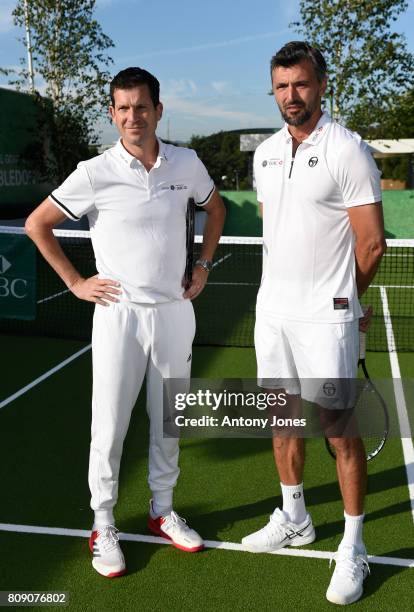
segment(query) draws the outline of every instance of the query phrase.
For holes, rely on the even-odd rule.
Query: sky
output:
[[[299,0],[268,0],[257,5],[253,0],[209,0],[203,3],[192,0],[97,0],[96,17],[106,34],[113,39],[116,47],[109,51],[114,61],[112,69],[113,74],[128,66],[141,66],[153,73],[160,81],[164,115],[158,127],[158,136],[186,142],[193,135],[207,135],[222,130],[281,126],[282,120],[272,97],[267,95],[270,88],[269,63],[271,56],[285,43],[298,37],[288,25],[299,18]],[[0,65],[4,67],[17,66],[26,53],[18,39],[22,34],[12,23],[11,14],[15,0],[0,0]],[[414,53],[414,0],[410,0],[408,11],[395,23],[394,30],[405,34],[410,51]],[[99,127],[102,143],[109,143],[116,139],[116,129],[103,117]],[[7,85],[7,80],[0,75],[0,86]]]

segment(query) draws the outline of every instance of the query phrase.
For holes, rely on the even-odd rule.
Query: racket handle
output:
[[[366,355],[366,333],[360,331],[359,334],[359,358],[360,360],[364,360]]]

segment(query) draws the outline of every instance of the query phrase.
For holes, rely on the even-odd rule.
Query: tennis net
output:
[[[262,238],[222,237],[215,256],[214,269],[202,294],[194,301],[197,323],[196,344],[249,347],[253,345],[256,296],[260,282],[262,262]],[[376,351],[414,351],[414,240],[387,240],[388,247],[374,281],[363,299],[364,305],[372,304],[374,311],[373,321],[368,334],[368,349]],[[74,297],[38,252],[37,257],[37,309],[35,321],[0,318],[0,330],[4,332],[83,339],[90,339],[94,305]],[[86,277],[97,273],[89,233],[66,230],[54,230],[64,251],[80,273]],[[23,233],[23,228],[0,227],[0,234]],[[196,235],[195,255],[199,254],[201,237]]]

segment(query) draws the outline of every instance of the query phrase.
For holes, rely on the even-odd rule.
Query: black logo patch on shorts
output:
[[[325,382],[323,386],[323,391],[325,395],[329,397],[333,397],[334,396],[336,392],[336,388],[334,384],[331,382]]]
[[[333,304],[334,310],[339,310],[348,309],[349,307],[349,303],[348,298],[341,298],[337,297],[339,298],[333,298]]]

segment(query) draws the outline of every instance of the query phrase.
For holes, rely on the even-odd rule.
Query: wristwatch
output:
[[[195,263],[195,265],[198,265],[202,267],[208,272],[209,272],[212,270],[213,266],[212,261],[204,259],[198,259]]]

